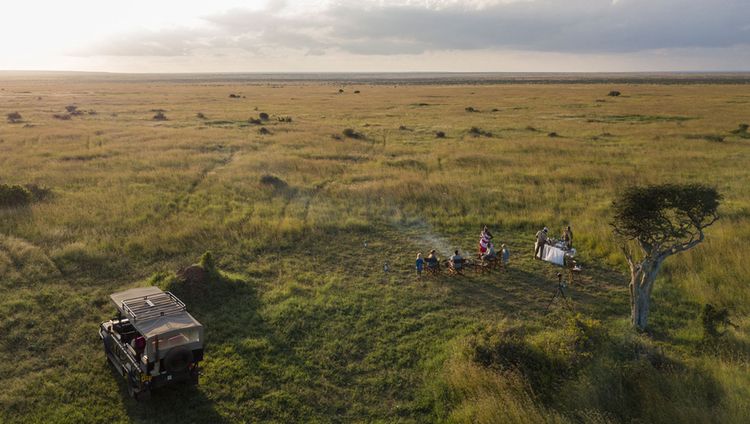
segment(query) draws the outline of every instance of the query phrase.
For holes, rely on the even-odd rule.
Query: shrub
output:
[[[268,121],[269,119],[269,115],[267,113],[263,112],[262,112],[260,113],[259,114],[259,119],[262,121]]]
[[[291,123],[292,121],[292,117],[288,116],[281,116],[283,117],[278,117],[278,121],[281,122]]]
[[[554,132],[547,133],[548,137],[552,138],[559,137],[558,133]]]
[[[731,131],[731,133],[739,136],[743,138],[750,138],[750,133],[748,133],[748,129],[750,128],[750,125],[746,124],[747,123],[743,123],[739,125],[739,127],[735,130]]]
[[[492,136],[491,132],[484,131],[477,127],[471,127],[469,131],[469,134],[475,137],[483,136],[487,137],[491,137]]]
[[[211,273],[216,273],[216,267],[215,260],[211,251],[206,251],[200,258],[199,264],[206,272]]]
[[[342,140],[342,137],[338,134],[332,134],[331,137],[332,139],[337,140]]]
[[[248,123],[256,125],[260,125],[262,123],[260,119],[254,118],[250,118],[249,120],[248,118]]]
[[[259,132],[260,135],[267,135],[271,134],[270,130],[264,127],[261,127],[258,132]]]
[[[711,142],[724,142],[725,140],[726,139],[722,136],[716,135],[706,135],[702,137],[704,138],[704,139]]]
[[[354,94],[360,94],[360,90],[356,90],[355,89]]]
[[[359,139],[363,138],[362,134],[355,131],[355,130],[351,128],[347,128],[342,131],[344,136],[348,138]]]
[[[411,130],[407,127],[403,125],[401,125],[400,127],[399,125],[399,130],[402,131],[407,131]]]
[[[608,96],[615,97],[620,96],[621,94],[621,92],[616,90],[613,90],[608,93]]]
[[[90,115],[97,115],[97,112],[94,110],[88,110],[87,114],[88,113]]]
[[[706,304],[702,309],[700,317],[703,329],[703,336],[704,340],[708,340],[715,339],[725,334],[727,327],[733,325],[729,318],[729,311],[725,308],[719,309],[710,304]]]
[[[260,181],[261,185],[270,186],[276,189],[283,189],[288,187],[288,185],[285,181],[278,177],[273,175],[267,174],[261,175]]]
[[[28,205],[32,199],[32,195],[30,191],[19,185],[0,184],[0,207],[19,207]]]
[[[435,135],[436,135],[436,138],[444,138],[446,137],[446,133],[442,131],[437,131]]]
[[[526,339],[525,333],[521,328],[489,328],[482,331],[468,340],[468,350],[472,361],[484,367],[501,372],[517,372],[524,377],[534,391],[544,397],[550,394],[555,383],[559,381],[562,371],[553,360],[546,355],[543,351],[530,344]]]
[[[69,105],[65,107],[65,108],[69,115],[76,116],[82,115],[83,112],[78,110],[78,107],[74,105]]]
[[[54,119],[63,120],[69,120],[71,119],[71,115],[69,114],[54,114],[53,117]]]
[[[153,117],[152,119],[158,121],[166,121],[167,119],[167,118],[163,111],[158,111]]]
[[[39,201],[43,200],[47,198],[52,194],[52,190],[46,186],[42,186],[35,184],[27,184],[24,186],[31,194],[32,200]]]
[[[200,112],[199,111],[196,115],[197,118],[199,119],[203,119],[203,120],[207,119],[206,115],[204,113]]]
[[[471,113],[478,112],[478,110],[470,106],[465,108],[465,111]]]
[[[344,93],[344,90],[343,89],[339,89],[338,92],[340,93]]]
[[[233,93],[231,93],[230,95],[229,93],[229,98],[238,99],[236,98],[241,98],[241,96]]]
[[[495,108],[494,108],[490,111],[493,112],[499,112],[499,109]]]
[[[22,122],[22,117],[20,113],[16,112],[11,112],[6,115],[7,121],[10,123],[17,123]]]

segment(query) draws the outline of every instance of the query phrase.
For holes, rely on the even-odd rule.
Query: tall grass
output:
[[[745,86],[698,86],[634,85],[616,102],[601,102],[601,85],[437,86],[374,86],[357,96],[338,96],[329,86],[313,84],[236,86],[70,79],[37,81],[8,78],[0,115],[18,110],[32,127],[0,123],[0,184],[50,186],[55,196],[18,208],[0,208],[0,386],[0,420],[24,422],[108,419],[113,422],[194,419],[221,421],[378,421],[521,422],[696,421],[742,422],[747,417],[748,371],[748,247],[750,203],[747,139],[730,132],[748,117],[733,103]],[[184,410],[139,409],[122,396],[123,389],[102,364],[94,329],[110,312],[106,295],[192,263],[206,250],[214,251],[219,267],[238,276],[239,294],[224,306],[197,309],[209,323],[205,386],[188,394]],[[618,357],[630,336],[622,323],[628,313],[623,261],[609,229],[611,198],[628,183],[697,182],[715,185],[725,197],[719,221],[698,248],[669,259],[654,294],[652,339],[637,342],[651,344],[683,368],[654,371],[653,364]],[[612,337],[585,366],[559,380],[559,402],[537,397],[523,374],[489,369],[446,350],[484,323],[513,317],[529,327],[529,343],[552,347],[559,340],[543,317],[557,269],[530,260],[534,232],[545,225],[555,234],[570,223],[585,271],[580,284],[571,287],[575,308],[602,322]],[[484,223],[511,248],[511,272],[464,279],[415,281],[412,268],[416,252],[454,246],[472,253]],[[703,349],[697,316],[703,303],[729,308],[740,328],[727,335],[723,349]],[[295,120],[266,122],[271,134],[262,136],[247,121],[248,107],[225,93],[241,92],[259,108]],[[48,113],[73,103],[99,112],[60,122]],[[345,127],[367,135],[362,139],[331,138]],[[288,185],[276,187],[260,182],[263,175],[275,175]],[[169,109],[169,121],[154,122],[152,109]],[[691,135],[720,134],[725,143],[711,143]],[[498,113],[462,113],[468,101],[478,110],[498,109]],[[477,138],[466,134],[473,126],[493,135]],[[197,110],[215,121],[196,118]],[[438,129],[450,137],[435,139]],[[382,272],[386,260],[393,271]]]

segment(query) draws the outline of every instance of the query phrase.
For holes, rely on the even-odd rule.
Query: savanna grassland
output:
[[[738,423],[750,421],[750,289],[750,133],[736,130],[750,119],[750,84],[469,84],[389,84],[263,81],[171,80],[167,77],[4,76],[0,77],[0,184],[35,184],[41,193],[27,205],[0,207],[0,422],[228,422],[561,422]],[[157,392],[146,405],[128,399],[124,383],[106,364],[96,327],[112,313],[109,292],[155,283],[176,291],[207,329],[206,355],[201,385]],[[649,331],[643,335],[629,330],[625,265],[609,226],[613,196],[628,184],[702,182],[722,192],[721,220],[707,230],[707,240],[697,248],[668,260],[656,287]],[[511,269],[490,274],[416,279],[413,270],[416,252],[436,248],[444,258],[454,247],[473,253],[483,223],[511,249]],[[568,290],[570,302],[555,302],[547,312],[559,268],[532,259],[534,233],[545,224],[556,234],[571,223],[584,272]],[[200,287],[185,287],[173,275],[210,250],[223,273]],[[705,303],[729,309],[733,324],[722,338],[705,338],[699,314]],[[5,123],[6,114],[19,112],[21,122]],[[167,120],[152,119],[161,110]],[[78,107],[71,117],[64,107]]]

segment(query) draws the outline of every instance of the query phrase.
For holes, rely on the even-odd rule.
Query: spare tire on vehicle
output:
[[[169,352],[168,352],[163,361],[166,370],[171,373],[175,373],[182,372],[188,369],[188,367],[193,361],[193,355],[191,350],[183,346],[172,348]]]

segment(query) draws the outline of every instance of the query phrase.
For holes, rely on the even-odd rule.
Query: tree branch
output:
[[[636,270],[636,264],[634,263],[632,255],[629,249],[627,248],[625,243],[624,243],[620,245],[620,248],[624,255],[627,261],[630,268],[631,274],[634,275]]]
[[[658,255],[658,260],[662,261],[668,257],[675,254],[689,249],[693,247],[702,242],[706,238],[702,230],[700,230],[697,240],[693,234],[690,239],[687,242],[675,244],[665,251]]]

